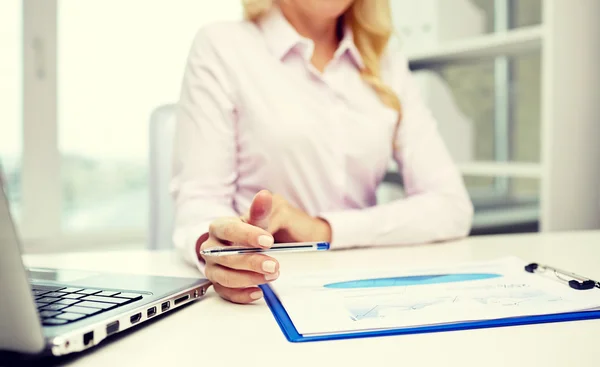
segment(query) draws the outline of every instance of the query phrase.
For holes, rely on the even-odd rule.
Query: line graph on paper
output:
[[[372,306],[361,307],[360,305],[353,306],[349,306],[350,316],[354,321],[359,321],[365,319],[370,319],[392,317],[396,317],[400,314],[404,314],[411,311],[424,310],[422,309],[430,308],[454,301],[456,297],[448,297],[444,298],[434,298],[427,300],[412,300],[408,299],[404,300],[399,300],[394,303],[388,304],[376,304]]]
[[[512,308],[527,309],[534,308],[541,303],[564,301],[562,297],[547,293],[542,290],[534,289],[518,284],[503,284],[492,287],[469,287],[461,289],[451,288],[425,293],[414,288],[398,289],[393,293],[371,297],[366,294],[362,297],[347,297],[345,303],[351,319],[357,321],[372,319],[400,319],[423,313],[438,313],[475,311]]]

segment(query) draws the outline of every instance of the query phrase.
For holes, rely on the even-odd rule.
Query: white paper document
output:
[[[271,286],[300,334],[304,336],[403,328],[462,322],[591,310],[600,308],[600,290],[574,290],[552,276],[528,273],[524,270],[525,262],[517,258],[502,258],[494,261],[464,264],[445,267],[416,269],[364,269],[345,272],[331,271],[297,277],[288,277],[284,274]]]

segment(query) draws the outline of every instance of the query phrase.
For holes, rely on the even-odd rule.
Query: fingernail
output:
[[[268,260],[262,263],[262,269],[266,272],[270,273],[274,273],[276,269],[276,264],[275,262],[271,260]]]
[[[250,294],[250,296],[253,300],[257,300],[261,298],[262,298],[263,295],[261,291],[255,291]]]
[[[269,281],[277,279],[279,275],[279,272],[278,272],[274,274],[266,274],[265,277],[266,280]]]
[[[266,235],[260,235],[258,239],[260,246],[267,248],[271,247],[274,243],[274,239],[270,236]]]

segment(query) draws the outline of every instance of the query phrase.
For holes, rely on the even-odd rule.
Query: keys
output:
[[[83,314],[69,313],[62,313],[58,315],[57,314],[56,318],[70,321],[74,321],[84,317],[87,316]]]
[[[67,305],[57,303],[53,303],[41,308],[40,309],[40,310],[44,310],[55,311],[61,310],[69,306]]]
[[[55,302],[59,300],[59,298],[51,297],[43,297],[36,299],[37,302],[44,303],[51,303]]]
[[[75,306],[71,306],[63,310],[65,312],[69,312],[82,314],[89,315],[95,314],[103,311],[102,309],[85,307]]]
[[[117,306],[116,304],[99,302],[85,301],[82,302],[77,304],[77,306],[82,307],[86,307],[104,309],[104,310],[112,308]]]
[[[67,288],[62,289],[61,292],[69,293],[73,293],[78,292],[84,289],[80,288],[67,287]]]
[[[94,295],[99,296],[103,296],[110,297],[119,294],[119,292],[109,291],[103,291]]]
[[[77,292],[83,294],[92,295],[101,292],[101,290],[93,289],[85,289]]]
[[[55,316],[61,313],[58,311],[53,311],[45,310],[47,311],[42,311],[39,313],[41,317],[46,318]]]
[[[66,295],[66,293],[60,292],[52,292],[45,294],[44,297],[53,297],[60,298]]]
[[[130,301],[129,299],[123,298],[118,298],[106,297],[91,295],[93,296],[87,296],[81,299],[86,301],[103,302],[116,304],[120,304],[125,303]]]
[[[68,293],[70,294],[65,294],[63,297],[63,299],[77,299],[81,298],[85,296],[84,294],[72,293]]]
[[[31,288],[34,290],[39,290],[51,292],[56,291],[58,291],[65,288],[66,287],[58,286],[52,286],[40,285],[34,284],[36,285],[31,285]]]
[[[37,307],[40,308],[45,306],[49,304],[50,303],[40,302],[35,302]]]
[[[141,294],[131,293],[120,293],[114,297],[133,299],[131,300],[136,300],[140,298],[142,298],[142,296]]]
[[[71,305],[75,304],[76,303],[80,301],[77,299],[62,299],[60,300],[55,302],[54,304]]]
[[[43,290],[32,290],[32,293],[34,297],[40,296],[45,294],[49,293],[49,291]]]
[[[43,325],[48,326],[58,325],[65,324],[69,321],[65,320],[64,320],[52,318],[48,318],[42,320]]]

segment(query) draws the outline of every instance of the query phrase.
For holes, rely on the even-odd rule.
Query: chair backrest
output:
[[[172,161],[173,141],[175,133],[175,105],[169,104],[158,107],[152,112],[149,124],[149,173],[150,213],[148,233],[149,249],[164,249],[173,247],[172,236],[174,212],[172,200],[169,189],[172,170]]]

